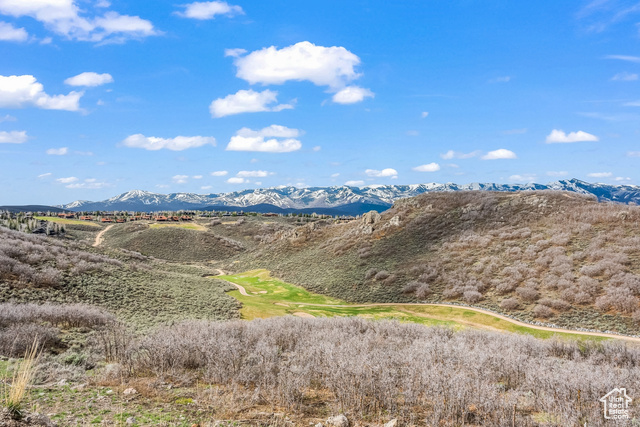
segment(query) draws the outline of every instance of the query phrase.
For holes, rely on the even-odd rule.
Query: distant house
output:
[[[177,216],[171,216],[170,220],[171,218],[171,221],[173,221],[177,222],[181,219]]]
[[[103,217],[101,220],[102,223],[112,223],[113,221],[113,219],[107,217]]]
[[[191,217],[186,215],[182,215],[180,219],[184,221],[191,221],[194,219]]]
[[[265,213],[261,215],[264,217],[277,217],[280,215],[276,213]]]
[[[157,221],[162,221],[160,222],[166,221],[169,219],[165,216],[161,215],[160,216],[156,216],[154,219]]]
[[[93,219],[93,217],[91,216],[82,216],[81,215],[80,220],[88,221],[92,221]]]
[[[150,215],[143,215],[140,217],[144,220],[151,220],[152,218],[152,216]]]
[[[116,223],[125,223],[126,221],[126,219],[124,218],[117,218],[116,221]]]

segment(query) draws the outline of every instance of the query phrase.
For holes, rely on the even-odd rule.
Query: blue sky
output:
[[[640,184],[640,2],[613,0],[559,2],[469,1],[324,1],[148,2],[89,0],[0,0],[0,204],[59,204],[79,199],[101,200],[135,188],[162,193],[179,192],[215,193],[282,185],[307,186],[490,182],[507,183],[542,182],[573,178],[616,184]]]

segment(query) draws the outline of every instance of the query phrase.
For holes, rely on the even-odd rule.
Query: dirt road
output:
[[[101,231],[96,235],[95,240],[92,246],[95,247],[99,246],[103,241],[104,239],[103,237],[106,232],[114,226],[114,224],[111,224]]]

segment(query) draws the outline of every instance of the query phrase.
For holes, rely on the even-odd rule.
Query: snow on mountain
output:
[[[202,195],[191,193],[174,193],[166,195],[139,190],[133,190],[100,202],[76,201],[59,207],[66,209],[78,211],[107,210],[137,210],[142,211],[200,209],[208,206],[249,208],[258,205],[270,205],[283,209],[324,209],[359,204],[376,205],[384,208],[392,205],[394,201],[432,191],[519,191],[546,190],[567,191],[595,195],[599,200],[626,203],[640,203],[640,187],[633,185],[619,185],[593,184],[573,179],[553,182],[546,185],[538,184],[514,184],[474,183],[463,185],[452,183],[435,183],[404,185],[374,185],[361,188],[344,186],[300,188],[283,186],[226,193]]]

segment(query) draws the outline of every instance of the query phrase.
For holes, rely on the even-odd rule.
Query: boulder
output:
[[[325,423],[327,427],[349,427],[350,425],[349,421],[345,415],[341,414],[336,416],[330,417],[328,418]]]
[[[373,210],[368,212],[363,215],[362,220],[363,224],[370,225],[375,224],[381,220],[381,215],[376,211]]]

